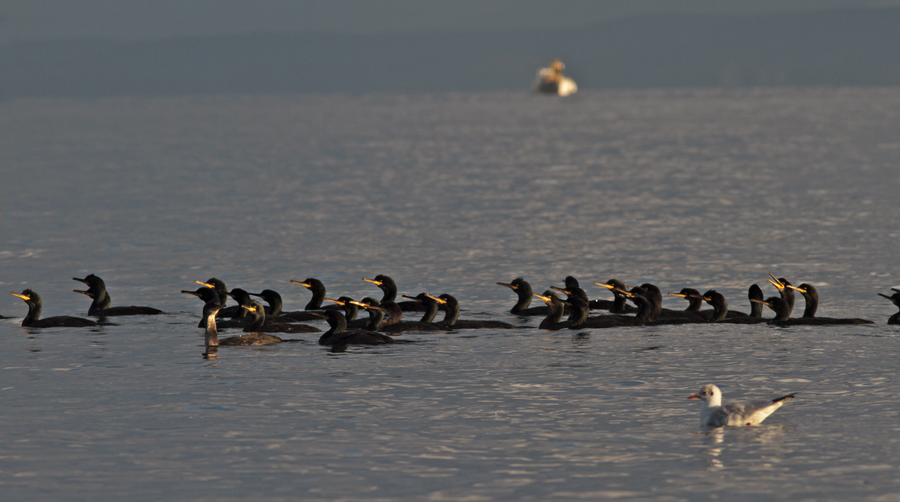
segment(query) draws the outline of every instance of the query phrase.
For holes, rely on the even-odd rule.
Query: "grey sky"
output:
[[[6,0],[0,0],[0,41],[83,38],[149,39],[234,33],[282,31],[364,33],[395,31],[448,31],[469,30],[490,31],[540,27],[561,27],[585,24],[624,16],[678,11],[682,12],[728,14],[757,14],[793,10],[813,10],[849,7],[875,7],[900,6],[900,0],[556,0],[350,0]]]

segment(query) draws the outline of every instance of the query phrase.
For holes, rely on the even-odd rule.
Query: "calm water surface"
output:
[[[105,279],[115,305],[153,305],[169,315],[116,319],[117,326],[31,330],[19,327],[27,307],[14,296],[0,303],[0,334],[0,487],[4,499],[265,500],[773,500],[900,500],[898,329],[884,324],[897,307],[875,295],[899,286],[896,255],[900,238],[900,88],[585,92],[564,101],[523,93],[354,96],[225,97],[12,101],[0,103],[0,286],[11,292],[31,287],[44,297],[44,316],[85,314],[89,304],[70,278],[95,273]],[[514,330],[473,330],[440,335],[403,335],[414,343],[333,353],[315,344],[316,336],[274,348],[220,348],[217,360],[203,360],[198,300],[178,292],[215,275],[232,287],[280,290],[288,310],[303,308],[310,294],[288,280],[319,277],[333,294],[358,297],[380,293],[360,277],[391,274],[405,294],[450,292],[462,301],[463,318],[498,318],[522,327]],[[574,274],[592,297],[609,297],[590,283],[616,277],[630,284],[654,282],[665,291],[717,288],[733,309],[747,311],[746,289],[753,282],[776,294],[764,280],[768,272],[819,288],[821,316],[872,318],[874,326],[772,328],[768,326],[707,325],[554,332],[536,330],[538,320],[510,316],[511,292],[493,283],[524,275],[539,292]],[[728,399],[762,399],[799,391],[799,396],[759,427],[701,431],[697,402],[684,399],[705,383],[718,383]],[[669,297],[664,306],[679,309],[684,301]]]

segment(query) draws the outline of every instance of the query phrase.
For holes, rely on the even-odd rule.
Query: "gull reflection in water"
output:
[[[708,456],[707,460],[708,466],[708,470],[717,470],[725,468],[724,463],[719,459],[724,449],[716,445],[724,444],[725,432],[725,428],[721,427],[703,433],[705,447],[701,449],[701,453]]]
[[[726,467],[721,458],[724,451],[726,431],[729,435],[729,444],[734,445],[767,444],[780,444],[785,442],[785,436],[791,432],[794,427],[787,425],[771,426],[733,427],[721,427],[708,429],[697,433],[703,437],[703,444],[700,448],[700,452],[708,457],[709,470],[718,470]]]

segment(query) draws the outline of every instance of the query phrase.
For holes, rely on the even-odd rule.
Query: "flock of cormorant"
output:
[[[319,328],[301,323],[306,321],[325,320],[330,327],[318,340],[318,344],[335,347],[358,344],[373,345],[393,343],[395,339],[385,333],[420,332],[441,332],[464,329],[506,329],[518,327],[508,323],[497,321],[459,319],[460,308],[457,299],[449,294],[433,295],[421,293],[414,297],[402,295],[407,301],[397,301],[398,288],[393,280],[385,274],[363,279],[383,291],[381,300],[367,297],[357,301],[345,296],[333,299],[327,297],[323,282],[313,278],[290,282],[308,288],[313,296],[302,311],[284,313],[281,295],[270,288],[254,294],[239,288],[229,290],[221,280],[194,281],[201,287],[181,292],[199,297],[205,303],[199,327],[205,329],[205,346],[234,345],[263,345],[300,340],[280,338],[272,333],[287,334],[321,332]],[[613,300],[591,300],[573,276],[566,277],[562,288],[553,286],[539,295],[533,292],[530,284],[520,276],[509,283],[497,282],[516,293],[517,301],[509,312],[519,316],[544,316],[538,328],[550,330],[606,328],[624,326],[647,326],[712,322],[743,324],[766,323],[782,326],[851,324],[872,324],[872,321],[855,318],[817,318],[818,295],[815,287],[806,283],[794,287],[786,278],[766,278],[778,291],[779,295],[765,298],[760,287],[754,283],[749,289],[750,313],[729,310],[725,296],[712,289],[703,293],[691,288],[668,294],[688,300],[688,307],[681,311],[662,308],[663,293],[655,285],[647,283],[629,288],[618,279],[593,283],[610,290]],[[63,316],[40,318],[42,307],[40,296],[30,289],[11,294],[24,300],[30,308],[21,325],[30,328],[95,326],[109,323],[108,317],[131,315],[156,315],[164,312],[150,307],[113,307],[103,279],[91,274],[84,278],[72,278],[88,286],[86,290],[72,290],[93,299],[87,315],[98,317],[97,321],[77,317]],[[790,318],[795,302],[795,290],[805,298],[805,310],[801,318]],[[242,335],[221,339],[217,336],[220,329],[241,329]],[[893,295],[878,294],[900,307],[900,289],[892,288]],[[403,320],[403,311],[424,313],[418,321]],[[763,305],[774,311],[774,318],[763,319]],[[900,324],[900,311],[889,318],[888,324]],[[533,298],[540,298],[546,306],[530,307]],[[443,320],[435,322],[435,318],[442,309],[445,313]],[[238,304],[230,307],[225,306],[229,296]],[[356,319],[361,309],[369,315],[364,319]],[[591,316],[592,311],[605,310],[606,314]],[[265,306],[250,297],[257,297],[269,304]],[[701,310],[704,302],[712,309]]]

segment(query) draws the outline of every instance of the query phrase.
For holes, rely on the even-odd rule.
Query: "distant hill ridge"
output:
[[[615,20],[577,28],[484,33],[405,33],[374,35],[316,34],[254,34],[132,42],[104,40],[76,40],[53,42],[14,42],[0,46],[0,99],[37,96],[95,97],[137,95],[175,95],[241,93],[335,93],[467,91],[528,89],[537,69],[559,56],[581,89],[618,88],[790,85],[795,86],[900,86],[900,7],[874,10],[842,10],[743,17],[708,15],[656,15]]]

